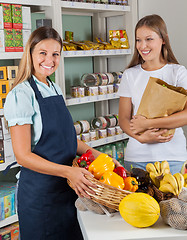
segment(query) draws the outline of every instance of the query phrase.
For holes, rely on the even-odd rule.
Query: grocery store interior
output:
[[[154,14],[160,15],[166,23],[172,49],[179,63],[187,68],[187,50],[186,46],[187,32],[184,28],[187,24],[187,0],[87,0],[68,1],[56,0],[0,0],[0,131],[0,240],[19,239],[19,225],[16,204],[16,185],[20,170],[20,164],[11,165],[16,161],[13,151],[10,133],[5,121],[3,108],[9,91],[17,74],[19,63],[30,35],[37,28],[45,25],[54,27],[63,39],[63,48],[59,67],[50,77],[52,81],[59,85],[62,91],[66,105],[72,117],[78,139],[84,142],[89,146],[116,159],[123,165],[128,136],[120,127],[118,121],[119,97],[117,93],[123,73],[131,60],[134,50],[134,29],[138,20],[147,15]],[[161,217],[150,227],[135,227],[125,221],[121,216],[118,210],[110,212],[103,205],[96,201],[102,213],[95,213],[93,209],[86,211],[78,210],[78,219],[84,239],[88,240],[147,239],[182,239],[187,239],[187,196],[186,203],[182,205],[182,209],[185,228],[172,227],[168,224],[164,223]],[[112,34],[122,34],[126,40],[125,44],[121,41],[118,46],[111,42]],[[182,127],[187,138],[187,126]],[[15,11],[19,11],[20,15],[14,16]],[[20,239],[24,240],[38,240],[36,239]],[[72,39],[75,44],[70,43]],[[64,240],[63,235],[60,239]]]

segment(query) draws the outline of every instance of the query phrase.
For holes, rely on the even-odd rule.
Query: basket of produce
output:
[[[91,190],[95,191],[95,194],[88,193],[92,201],[103,205],[109,208],[119,211],[119,205],[122,199],[127,195],[132,193],[132,191],[125,190],[125,185],[124,180],[130,177],[130,173],[122,167],[115,168],[115,164],[114,164],[112,159],[106,154],[102,153],[94,160],[86,157],[85,158],[86,154],[91,153],[91,150],[80,157],[81,158],[75,158],[73,162],[73,167],[84,167],[93,174],[94,177],[92,178],[87,175],[85,177],[92,182],[98,187]],[[132,184],[132,187],[138,186],[138,182]],[[68,180],[68,184],[73,188],[70,182]],[[130,185],[130,180],[128,184]]]

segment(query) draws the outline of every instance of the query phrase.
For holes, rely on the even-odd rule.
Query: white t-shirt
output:
[[[183,66],[176,64],[167,64],[160,69],[153,71],[146,71],[139,65],[128,69],[124,71],[118,92],[118,95],[122,97],[127,97],[131,98],[132,103],[133,107],[133,115],[135,115],[137,111],[143,94],[150,77],[155,77],[161,79],[171,85],[187,89],[187,69]],[[177,128],[175,132],[174,136],[171,141],[164,143],[147,144],[143,144],[139,142],[134,138],[130,137],[128,142],[127,147],[125,154],[125,160],[128,161],[144,162],[157,161],[167,160],[168,161],[174,160],[183,161],[187,159],[186,140],[182,128]]]

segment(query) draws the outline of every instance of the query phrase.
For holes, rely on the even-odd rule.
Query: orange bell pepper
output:
[[[104,173],[101,177],[99,181],[100,181],[111,186],[121,189],[123,189],[125,185],[124,183],[124,179],[120,176],[114,172],[112,171],[108,171]]]
[[[132,177],[128,177],[124,179],[124,181],[125,185],[124,190],[129,190],[127,191],[135,192],[138,188],[138,180],[137,182],[136,178]]]
[[[115,166],[115,165],[112,158],[107,155],[108,154],[101,153],[89,166],[88,171],[89,171],[93,174],[95,178],[99,180],[103,174],[107,171],[113,171]]]

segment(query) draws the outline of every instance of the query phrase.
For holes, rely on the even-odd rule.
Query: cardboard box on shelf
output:
[[[1,68],[0,66],[0,81],[3,80],[7,80],[7,70],[6,66],[2,66]]]
[[[18,71],[18,66],[7,66],[7,79],[10,80],[14,80],[16,78]]]
[[[23,26],[22,21],[22,5],[16,4],[12,4],[12,20],[13,28],[16,29],[22,29]]]
[[[4,29],[3,15],[3,9],[1,5],[0,7],[0,29]]]
[[[7,3],[0,3],[1,7],[2,5],[3,11],[3,16],[4,28],[12,28],[12,17],[11,4]]]
[[[14,52],[15,50],[14,45],[13,30],[14,29],[4,29],[4,33],[5,45],[5,52]]]
[[[23,29],[31,29],[31,11],[30,7],[28,7],[22,6],[22,19]]]
[[[13,29],[13,34],[14,48],[15,52],[23,52],[23,42],[22,29]]]
[[[0,97],[0,108],[1,110],[4,106],[7,94],[1,94]]]
[[[2,80],[4,81],[0,81],[0,95],[3,94],[8,94],[9,90],[9,81],[7,80]]]

